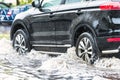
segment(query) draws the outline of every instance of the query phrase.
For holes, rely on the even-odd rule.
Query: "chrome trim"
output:
[[[52,36],[57,35],[55,36],[62,35],[69,35],[69,31],[56,31],[56,35],[54,32],[54,31],[50,32],[36,32],[31,35],[34,36]]]
[[[71,45],[67,44],[65,45],[33,45],[31,46],[38,47],[71,47]]]
[[[57,55],[66,54],[64,53],[57,52],[53,52],[43,51],[37,51],[40,52],[42,54],[53,54]]]
[[[106,54],[117,53],[119,52],[119,49],[115,49],[117,50],[110,50],[102,51],[103,54]]]

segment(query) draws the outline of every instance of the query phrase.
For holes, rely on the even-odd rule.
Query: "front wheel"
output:
[[[77,56],[81,58],[88,64],[93,64],[94,63],[97,58],[98,60],[98,55],[96,51],[97,51],[96,48],[95,40],[94,40],[92,35],[90,33],[86,32],[85,32],[81,34],[78,38],[76,46],[76,52]]]
[[[13,44],[12,44],[14,49],[21,55],[25,55],[28,51],[29,53],[31,49],[30,46],[27,35],[26,34],[24,30],[23,29],[19,29],[19,31],[18,29],[14,35],[13,40]]]

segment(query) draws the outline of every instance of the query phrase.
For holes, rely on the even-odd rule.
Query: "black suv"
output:
[[[11,33],[11,39],[13,42],[13,48],[20,54],[26,54],[26,52],[28,52],[33,48],[37,50],[43,51],[58,52],[66,52],[67,48],[75,46],[76,48],[76,52],[77,56],[81,58],[87,62],[88,63],[93,63],[101,54],[114,53],[119,53],[120,45],[120,0],[36,0],[32,2],[33,8],[25,12],[18,14],[15,19],[12,26]]]

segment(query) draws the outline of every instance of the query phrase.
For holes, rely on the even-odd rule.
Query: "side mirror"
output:
[[[41,0],[36,0],[32,2],[32,6],[38,8],[42,7],[41,6]]]
[[[12,5],[12,3],[9,3],[8,6],[11,7]]]

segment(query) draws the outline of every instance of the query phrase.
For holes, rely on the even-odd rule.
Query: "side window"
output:
[[[72,3],[81,2],[83,0],[66,0],[66,4]]]
[[[60,5],[62,1],[63,0],[44,0],[42,4],[42,8],[50,7]]]
[[[8,7],[2,4],[0,4],[0,8],[6,8]]]

